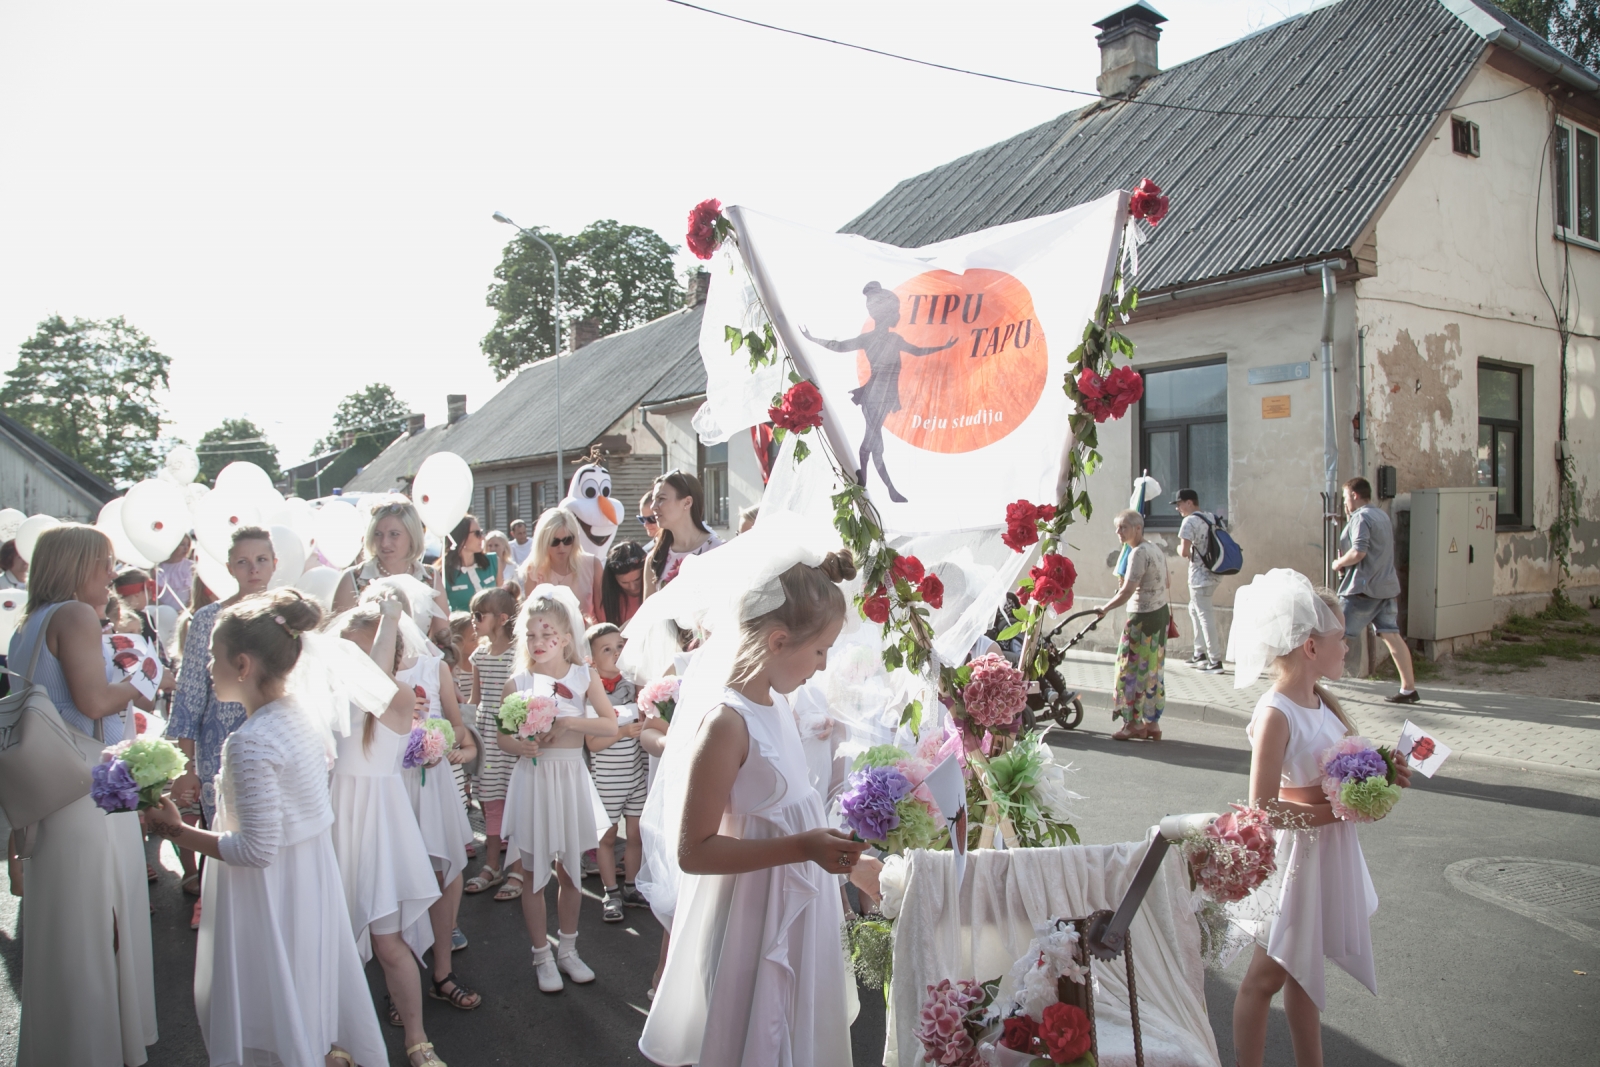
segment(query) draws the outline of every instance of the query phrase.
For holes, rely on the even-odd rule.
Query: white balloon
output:
[[[252,498],[263,492],[276,492],[275,487],[266,472],[255,463],[236,461],[223,466],[214,481],[214,488],[218,490],[234,490]]]
[[[211,492],[211,488],[202,482],[192,482],[182,487],[186,502],[191,509],[195,506],[198,501]]]
[[[98,515],[95,526],[108,536],[113,545],[113,550],[118,560],[128,565],[147,569],[154,566],[153,562],[135,548],[128,536],[123,523],[122,513],[125,497],[117,497],[103,506]]]
[[[466,514],[471,504],[474,482],[471,470],[459,455],[449,452],[439,452],[428,457],[421,465],[412,486],[411,498],[425,525],[441,536],[448,534]]]
[[[157,479],[148,479],[133,486],[124,499],[122,510],[123,525],[130,543],[146,558],[159,562],[168,559],[187,533],[191,522],[189,511],[181,488],[175,484]]]
[[[259,525],[261,521],[259,509],[251,499],[236,492],[218,489],[208,493],[195,503],[191,509],[196,537],[203,549],[218,561],[226,560],[231,547],[231,536],[238,527]]]
[[[0,593],[0,647],[9,647],[11,637],[17,628],[24,613],[26,604],[26,591],[15,589],[2,589]],[[12,668],[19,671],[25,668],[27,664],[17,664]]]
[[[309,556],[314,535],[312,519],[313,513],[310,503],[296,496],[284,500],[282,504],[273,512],[265,515],[265,521],[271,526],[282,526],[293,530],[301,539],[303,552]]]
[[[27,516],[24,512],[14,508],[0,509],[0,543],[14,539],[20,526]]]
[[[181,486],[193,483],[200,470],[200,464],[198,456],[194,449],[184,444],[178,444],[168,453],[165,459],[163,470],[175,482]]]
[[[364,543],[368,517],[356,507],[346,503],[330,501],[312,512],[311,517],[314,544],[323,557],[336,567],[351,564]]]
[[[224,565],[205,551],[201,551],[196,558],[195,573],[218,600],[230,598],[239,591],[238,583]]]
[[[305,570],[306,555],[304,545],[298,533],[286,526],[275,525],[269,528],[274,551],[278,562],[268,587],[277,588],[289,585]]]
[[[47,515],[41,514],[29,517],[20,524],[15,536],[16,550],[23,560],[30,562],[33,550],[40,535],[44,531],[60,524],[59,520]]]
[[[332,612],[333,598],[343,573],[335,568],[318,566],[306,571],[292,582],[294,587],[320,603],[325,612]]]

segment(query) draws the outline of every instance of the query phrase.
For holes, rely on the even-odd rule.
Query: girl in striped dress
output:
[[[474,678],[470,703],[477,707],[476,724],[480,736],[492,740],[485,745],[474,791],[484,814],[486,843],[483,865],[465,885],[465,892],[474,894],[498,887],[495,900],[514,900],[521,896],[524,878],[522,871],[507,872],[501,865],[501,828],[507,789],[517,758],[491,741],[498,735],[498,712],[507,680],[515,670],[514,621],[518,609],[514,586],[482,590],[472,600],[472,619],[479,637],[484,639],[470,657]]]
[[[623,922],[625,906],[648,907],[648,903],[633,883],[642,859],[639,822],[647,795],[647,763],[638,739],[641,728],[634,684],[617,667],[625,639],[616,625],[601,622],[586,632],[591,664],[616,709],[619,723],[616,738],[591,737],[585,740],[591,754],[592,776],[606,809],[609,822],[600,839],[596,860],[605,894],[602,902],[604,922]],[[618,819],[626,821],[624,877],[620,890],[616,882],[615,847]]]

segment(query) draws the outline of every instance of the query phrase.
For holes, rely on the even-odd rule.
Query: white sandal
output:
[[[509,871],[504,876],[503,882],[493,899],[498,902],[506,902],[519,899],[524,891],[524,876],[522,872],[514,871]]]
[[[499,886],[504,882],[507,876],[505,871],[496,869],[485,864],[476,874],[467,880],[463,888],[464,892],[470,894],[477,894]]]

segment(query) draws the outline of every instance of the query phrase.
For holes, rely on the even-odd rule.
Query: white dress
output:
[[[641,1053],[658,1064],[709,1067],[831,1067],[852,1062],[846,967],[840,932],[843,917],[838,878],[807,861],[736,875],[682,875],[666,967],[639,1042]],[[748,755],[736,778],[720,832],[743,840],[782,837],[829,825],[820,796],[812,786],[794,716],[784,698],[773,693],[773,706],[758,706],[730,688],[722,699],[744,718],[750,737]]]
[[[605,807],[584,760],[584,746],[542,749],[536,760],[518,757],[508,786],[501,833],[507,844],[508,864],[519,858],[529,879],[528,890],[540,892],[551,877],[553,862],[559,860],[568,874],[581,873],[581,853],[598,847],[600,827],[608,825]],[[561,679],[522,671],[510,678],[515,691],[555,697],[559,717],[585,717],[588,713],[586,695],[590,680],[589,668],[574,664]],[[570,695],[561,695],[558,684]]]
[[[1379,905],[1353,822],[1341,821],[1305,830],[1276,831],[1279,888],[1277,916],[1257,930],[1257,938],[1271,958],[1283,966],[1321,1009],[1325,1007],[1324,958],[1331,959],[1373,993],[1377,992],[1369,919]],[[1283,787],[1320,786],[1319,757],[1346,735],[1345,726],[1323,702],[1315,709],[1301,707],[1276,690],[1267,690],[1258,703],[1247,731],[1252,740],[1269,710],[1275,708],[1285,716],[1291,729],[1280,782]]]
[[[384,1067],[388,1057],[354,939],[333,842],[327,758],[323,740],[294,702],[280,699],[260,708],[225,741],[217,783],[219,848],[223,861],[205,864],[202,915],[194,977],[196,1010],[212,1067],[323,1067],[326,1053],[335,1045],[348,1051],[360,1067]]]
[[[466,846],[474,840],[463,793],[451,765],[442,760],[436,767],[403,769],[401,775],[434,870],[442,873],[444,886],[448,886],[463,873],[467,863]],[[421,690],[428,702],[428,718],[443,718],[439,691],[441,659],[425,658],[409,668],[396,672],[395,679],[398,685]]]
[[[330,792],[334,814],[333,845],[343,879],[346,902],[362,962],[371,960],[371,933],[399,932],[419,960],[434,941],[428,909],[441,893],[400,772],[407,734],[397,734],[377,720],[371,723],[371,745],[363,744],[367,715],[355,710],[350,735],[339,739]]]

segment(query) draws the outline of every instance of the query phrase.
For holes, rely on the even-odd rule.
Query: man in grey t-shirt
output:
[[[1188,560],[1189,614],[1193,630],[1193,656],[1188,663],[1205,673],[1221,673],[1223,650],[1216,623],[1213,600],[1219,579],[1205,564],[1204,558],[1209,546],[1211,524],[1215,522],[1215,517],[1200,510],[1198,493],[1192,488],[1183,488],[1171,501],[1183,518],[1179,530],[1178,554]]]
[[[1400,692],[1386,698],[1390,703],[1419,703],[1410,651],[1400,634],[1397,622],[1397,600],[1401,587],[1394,564],[1394,535],[1388,514],[1370,505],[1371,485],[1365,478],[1355,477],[1343,484],[1343,497],[1348,518],[1339,538],[1340,557],[1334,561],[1333,568],[1341,573],[1338,592],[1345,619],[1345,637],[1352,643],[1362,639],[1371,624],[1392,655],[1401,680]]]

